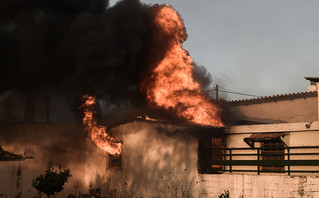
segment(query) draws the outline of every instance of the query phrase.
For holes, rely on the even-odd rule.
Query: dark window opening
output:
[[[262,160],[285,160],[284,155],[285,152],[284,149],[285,144],[277,139],[272,139],[274,140],[270,140],[261,142],[261,152]],[[282,172],[285,170],[285,166],[284,165],[280,166],[281,165],[278,165],[274,166],[261,166],[261,170],[265,172]]]
[[[118,155],[117,154],[115,155],[108,154],[108,169],[119,170],[123,169],[122,168],[122,153]],[[123,141],[121,141],[117,143],[121,143],[123,147]]]
[[[224,158],[224,139],[225,141],[224,134],[224,128],[218,128],[206,127],[200,126],[202,127],[196,127],[196,130],[194,130],[198,139],[198,173],[201,174],[216,174],[223,173],[224,171],[224,165],[221,165]]]
[[[122,167],[122,157],[121,153],[120,155],[113,155],[109,154],[109,169],[121,169]]]
[[[214,164],[214,160],[215,161],[223,160],[223,154],[224,142],[223,138],[212,138],[212,169],[214,172],[218,172],[223,170],[223,166],[222,165],[218,165]]]
[[[208,139],[204,139],[200,140],[198,148],[198,169],[199,173],[203,174],[204,173],[222,173],[225,166],[216,164],[213,163],[218,161],[223,160],[223,156],[224,140],[223,138],[206,138]]]

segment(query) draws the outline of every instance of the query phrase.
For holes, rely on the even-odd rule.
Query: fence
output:
[[[264,152],[273,149],[271,148],[217,148],[211,149],[207,153],[212,156],[210,157],[204,154],[199,154],[199,165],[206,167],[203,172],[207,173],[228,172],[257,172],[258,175],[263,172],[286,173],[289,175],[292,173],[319,173],[319,146],[301,146],[297,147],[279,147],[273,148],[277,151],[283,151],[279,152],[268,153]],[[282,167],[281,171],[277,169],[271,170],[265,170],[264,167]],[[301,167],[301,166],[309,168],[296,170],[295,167]],[[279,157],[277,159],[269,160],[269,156],[276,158],[277,155]],[[256,167],[254,168],[246,169],[249,167]],[[241,167],[246,167],[245,170]],[[203,150],[199,151],[203,153]],[[215,160],[219,158],[221,160]],[[307,158],[305,159],[299,159],[301,158]],[[291,170],[293,166],[295,168]]]

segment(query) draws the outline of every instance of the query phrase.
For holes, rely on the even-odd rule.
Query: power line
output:
[[[219,86],[219,87],[218,91],[228,93],[234,94],[247,96],[254,97],[263,97],[263,96],[251,94],[245,93],[243,93],[235,91]],[[203,90],[206,91],[216,91],[216,88],[215,88],[208,90]],[[221,88],[225,90],[223,90],[219,89]]]
[[[262,96],[250,94],[248,94],[237,92],[229,91],[221,90],[219,89],[220,92],[230,93],[240,95],[242,95],[254,97],[264,97]]]
[[[264,97],[262,96],[253,94],[243,93],[236,91],[228,89],[224,87],[218,86],[225,90],[222,91],[227,91],[231,93],[237,94],[250,96],[255,97]]]

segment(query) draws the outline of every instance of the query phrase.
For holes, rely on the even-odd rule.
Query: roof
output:
[[[304,78],[313,82],[319,82],[319,77],[306,77]]]
[[[283,142],[281,138],[282,137],[283,137],[288,134],[287,133],[277,132],[273,133],[259,133],[253,134],[249,137],[248,138],[244,138],[244,140],[250,147],[254,148],[255,141],[256,142],[261,142],[269,140],[275,140],[275,139],[281,142]]]
[[[277,120],[264,118],[260,118],[248,117],[240,116],[239,118],[234,121],[234,125],[249,125],[266,124],[270,124],[281,123],[285,123],[285,121],[281,120]]]
[[[287,133],[277,132],[275,133],[259,133],[253,134],[248,138],[253,140],[255,141],[258,141],[269,140],[278,138],[282,136],[287,135]]]
[[[317,97],[317,92],[315,91],[311,92],[302,92],[285,94],[269,96],[254,98],[250,99],[236,100],[229,101],[227,102],[231,105],[242,105],[257,104],[271,102],[275,102],[279,101],[296,99],[300,98]]]
[[[0,148],[0,161],[19,161],[27,159],[29,159],[33,158],[32,156],[28,156],[16,155],[18,154],[11,153],[2,149],[1,145]]]

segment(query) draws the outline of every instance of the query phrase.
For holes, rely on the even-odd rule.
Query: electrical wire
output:
[[[221,92],[234,94],[247,96],[254,97],[263,97],[263,96],[251,94],[245,93],[243,93],[235,91],[219,86],[219,87],[218,91]],[[216,88],[215,88],[208,90],[203,90],[206,91],[216,91]],[[221,88],[223,89],[220,89]]]
[[[254,97],[264,97],[262,96],[250,94],[247,94],[238,92],[228,91],[223,90],[219,90],[217,91],[228,93],[234,94],[247,96]]]

